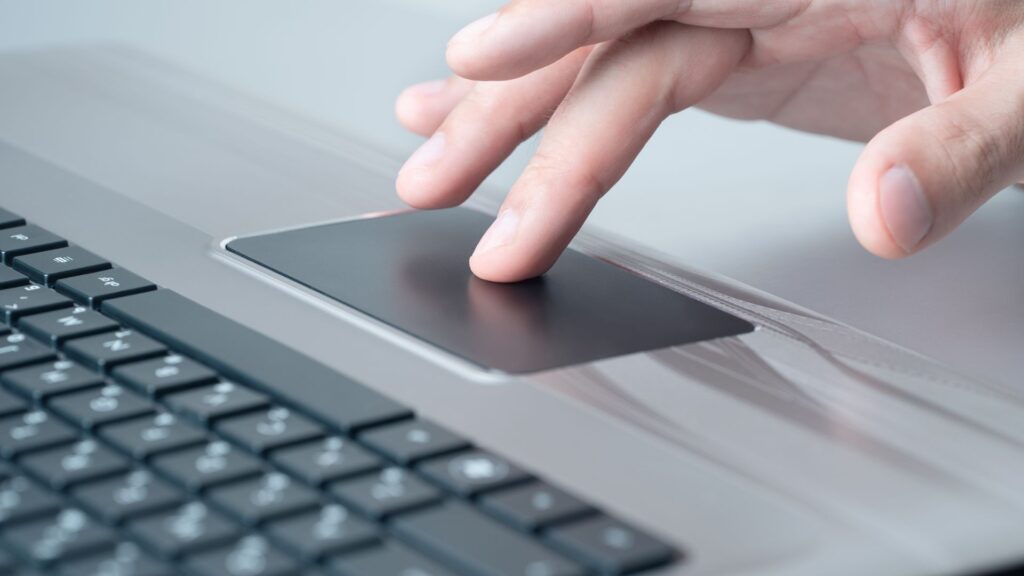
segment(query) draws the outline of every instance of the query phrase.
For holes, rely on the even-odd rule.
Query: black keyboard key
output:
[[[21,454],[61,444],[70,442],[77,438],[77,433],[64,423],[60,422],[43,411],[37,410],[0,419],[0,455],[9,459]]]
[[[664,543],[627,525],[606,516],[599,516],[555,528],[547,532],[547,540],[552,545],[603,574],[622,574],[663,565],[672,561],[674,554],[673,549]]]
[[[176,508],[150,515],[128,522],[127,529],[147,547],[162,556],[175,557],[189,551],[211,547],[233,539],[239,535],[241,530],[239,525],[201,502],[193,501]]]
[[[19,475],[7,479],[0,484],[0,524],[4,525],[57,511],[62,506],[62,500],[25,477]]]
[[[93,439],[85,439],[73,444],[28,455],[20,460],[20,465],[41,482],[46,483],[55,490],[61,490],[72,485],[112,475],[130,469],[130,463],[126,458],[101,445]]]
[[[45,312],[58,309],[71,307],[74,302],[52,290],[38,284],[28,284],[28,285],[0,290],[0,309],[3,315],[3,320],[11,326],[15,320],[21,316]]]
[[[119,523],[125,519],[176,506],[184,503],[184,493],[147,470],[136,469],[114,477],[80,485],[72,490],[72,496],[86,509],[110,523]]]
[[[58,281],[55,287],[60,292],[72,298],[79,303],[96,308],[105,300],[127,296],[157,289],[155,285],[132,273],[120,268],[116,268],[94,273],[86,274]]]
[[[28,278],[9,267],[5,266],[0,266],[0,289],[4,289],[11,288],[28,284]]]
[[[144,459],[153,455],[206,442],[206,432],[168,412],[159,412],[154,415],[150,415],[101,428],[99,434],[103,439],[137,459]]]
[[[317,486],[333,481],[373,471],[383,467],[384,462],[352,441],[336,436],[331,436],[324,439],[274,451],[271,455],[271,460],[277,465],[308,483]]]
[[[502,575],[544,574],[552,576],[582,575],[586,573],[582,567],[543,546],[538,542],[495,521],[460,502],[449,502],[443,506],[429,509],[398,518],[393,527],[411,545],[464,571],[475,574]]]
[[[454,576],[455,573],[418,553],[396,543],[390,543],[382,548],[376,548],[347,555],[331,564],[333,571],[342,576]],[[524,576],[530,576],[530,572],[526,572]],[[538,571],[538,575],[544,574]]]
[[[469,442],[450,431],[432,422],[421,419],[417,419],[372,429],[360,435],[361,441],[401,464],[407,465],[415,461],[469,448]]]
[[[76,246],[68,246],[61,248],[35,253],[15,258],[12,265],[14,269],[26,274],[32,280],[41,284],[51,285],[59,279],[102,270],[109,268],[111,264],[88,251]]]
[[[0,228],[9,228],[17,226],[22,226],[25,224],[25,220],[21,217],[5,209],[0,209]]]
[[[530,475],[501,457],[491,453],[479,450],[474,450],[425,461],[418,468],[427,477],[451,491],[462,496],[470,496],[486,491],[523,482],[530,479]]]
[[[300,574],[300,569],[290,558],[268,542],[264,537],[257,535],[248,535],[226,546],[200,554],[188,559],[186,565],[193,571],[202,576],[295,576]]]
[[[259,460],[224,441],[218,440],[207,444],[155,457],[152,465],[159,471],[191,491],[198,491],[213,486],[257,475],[261,470],[261,464]]]
[[[153,413],[155,407],[150,401],[116,384],[108,384],[100,388],[96,388],[54,397],[49,404],[53,411],[70,420],[83,428],[90,429],[100,425]]]
[[[25,403],[16,396],[9,392],[0,389],[0,417],[7,416],[25,411]]]
[[[255,524],[270,518],[278,517],[303,511],[318,506],[320,498],[319,493],[304,486],[280,472],[269,472],[261,476],[212,489],[208,494],[210,501],[248,523]]]
[[[3,382],[16,392],[24,396],[32,398],[38,401],[50,396],[100,386],[103,382],[102,378],[95,373],[72,361],[66,360],[59,360],[55,362],[42,364],[4,373],[2,377]]]
[[[299,557],[310,562],[328,555],[334,554],[375,543],[378,538],[378,531],[373,525],[357,517],[342,505],[336,504],[325,504],[321,508],[296,516],[272,522],[267,529],[272,538]]]
[[[11,264],[14,258],[21,255],[58,248],[66,246],[67,242],[61,238],[35,225],[25,225],[20,227],[8,228],[0,231],[0,253],[4,263]]]
[[[522,530],[531,531],[570,519],[579,518],[594,511],[589,505],[559,489],[544,483],[538,482],[485,495],[480,501],[480,506],[497,517]]]
[[[129,542],[120,542],[115,548],[104,553],[70,561],[57,567],[59,573],[66,576],[174,576],[176,572],[172,567],[155,559],[141,550],[136,544]]]
[[[309,419],[286,408],[278,406],[264,411],[223,419],[215,425],[215,430],[226,438],[244,446],[252,452],[262,453],[275,448],[294,444],[323,436],[325,432],[324,428]]]
[[[170,407],[177,412],[185,414],[202,422],[208,422],[214,419],[257,409],[269,405],[269,400],[265,395],[257,393],[245,387],[229,382],[219,382],[215,384],[168,395],[165,400]]]
[[[94,522],[82,510],[75,508],[65,508],[57,512],[31,521],[4,528],[0,537],[35,562],[45,564],[87,554],[97,553],[114,547],[117,537],[111,530]]]
[[[56,347],[65,340],[114,331],[120,327],[117,323],[102,315],[85,307],[76,306],[66,310],[60,310],[31,316],[23,318],[18,322],[18,328],[38,339],[49,342],[51,346]]]
[[[0,337],[0,372],[54,359],[56,356],[52,350],[20,333],[14,333]]]
[[[104,303],[103,310],[114,318],[154,335],[170,346],[194,357],[236,381],[250,383],[263,390],[279,390],[301,404],[302,409],[322,421],[329,422],[346,431],[409,416],[410,411],[386,397],[287,347],[168,290],[136,295]]]
[[[144,335],[131,330],[121,330],[115,332],[86,337],[69,341],[63,349],[70,357],[97,370],[107,370],[116,365],[145,359],[164,354],[166,350],[163,345]]]
[[[332,494],[354,509],[365,515],[380,519],[389,516],[439,502],[442,496],[437,489],[416,477],[410,471],[397,467],[389,467],[379,472],[334,484],[330,487]]]
[[[216,381],[216,373],[208,368],[192,360],[176,354],[116,367],[112,373],[114,378],[150,396],[155,396],[171,391]]]

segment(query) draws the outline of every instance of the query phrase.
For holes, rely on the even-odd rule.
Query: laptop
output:
[[[392,193],[398,161],[336,131],[247,97],[145,55],[115,47],[6,54],[0,61],[0,574],[115,574],[440,576],[445,575],[971,575],[1011,569],[1024,555],[1024,401],[1018,392],[962,376],[939,363],[745,285],[686,267],[620,239],[585,231],[545,277],[515,285],[496,285],[471,277],[465,260],[496,207],[484,197],[452,211],[416,212],[404,209]]]

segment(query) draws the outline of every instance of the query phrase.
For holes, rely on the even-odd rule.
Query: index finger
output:
[[[449,65],[459,76],[480,80],[501,80],[515,78],[553,63],[578,48],[616,38],[649,23],[660,20],[671,20],[700,26],[730,28],[758,28],[778,25],[804,12],[813,0],[564,0],[556,2],[549,0],[513,0],[498,12],[472,23],[454,36],[448,46],[447,57]]]

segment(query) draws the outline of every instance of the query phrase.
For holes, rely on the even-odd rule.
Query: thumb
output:
[[[848,191],[848,210],[852,228],[860,243],[871,252],[884,258],[899,258],[916,252],[944,237],[997,192],[1024,178],[1024,80],[1019,65],[991,69],[984,77],[948,99],[905,118],[879,133],[867,146],[852,174]]]

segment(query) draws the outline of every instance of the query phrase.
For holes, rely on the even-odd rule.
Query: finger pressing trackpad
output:
[[[754,329],[748,322],[602,261],[569,249],[544,277],[513,284],[496,284],[476,278],[469,269],[468,259],[491,220],[486,215],[466,208],[440,211],[414,212],[328,224],[237,239],[229,243],[227,249],[312,289],[482,367],[512,373],[535,372],[612,357],[744,333]]]

